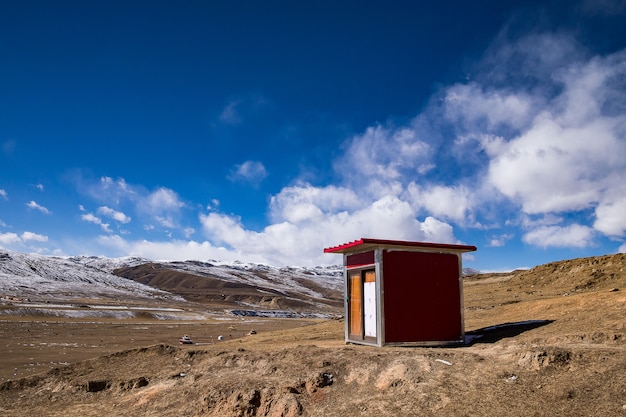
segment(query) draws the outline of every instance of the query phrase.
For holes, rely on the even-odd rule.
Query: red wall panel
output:
[[[459,280],[459,261],[456,254],[400,251],[383,251],[384,308],[385,342],[451,341],[460,339],[463,332]]]
[[[374,251],[365,252],[351,255],[347,255],[346,266],[349,267],[353,267],[358,266],[369,265],[374,264],[375,258]]]

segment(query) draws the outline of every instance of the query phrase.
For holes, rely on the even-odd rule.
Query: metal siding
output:
[[[349,340],[349,324],[348,315],[349,311],[348,294],[348,287],[349,283],[348,283],[347,260],[347,256],[344,256],[343,259],[344,268],[343,272],[344,280],[344,337],[346,344]]]
[[[385,320],[385,336],[384,343],[396,343],[459,340],[463,333],[461,315],[461,307],[459,280],[459,267],[457,254],[447,253],[417,252],[385,250],[383,254],[384,262],[383,266],[384,292],[383,296]]]
[[[366,265],[370,265],[374,264],[374,250],[371,251],[354,254],[347,255],[346,266],[349,267],[353,267]]]
[[[375,260],[376,264],[375,269],[376,273],[377,295],[377,346],[383,346],[385,339],[384,300],[383,302],[384,292],[384,278],[382,272],[383,259],[382,254],[382,249],[378,248],[375,253]]]

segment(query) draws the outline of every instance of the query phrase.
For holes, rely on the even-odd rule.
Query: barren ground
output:
[[[0,366],[0,416],[92,416],[340,416],[626,416],[626,254],[559,262],[508,274],[477,275],[465,279],[464,290],[466,331],[472,336],[483,336],[467,346],[455,348],[376,348],[343,343],[343,320],[247,319],[228,317],[203,321],[111,320],[66,319],[46,317],[0,316],[1,347]],[[189,334],[198,344],[186,346],[176,344],[181,334]],[[217,342],[217,335],[224,335],[227,340]],[[258,334],[247,335],[253,328]]]

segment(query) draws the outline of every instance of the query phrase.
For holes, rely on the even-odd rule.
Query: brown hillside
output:
[[[307,286],[323,294],[325,298],[313,299],[301,296],[302,294],[287,291],[283,292],[269,288],[232,281],[217,277],[190,273],[167,268],[155,263],[147,263],[140,266],[117,269],[114,274],[123,277],[181,296],[189,301],[200,303],[206,305],[210,308],[241,308],[241,305],[253,305],[263,308],[307,311],[320,308],[314,306],[312,302],[327,305],[331,313],[338,313],[343,299],[338,295],[320,287],[313,282],[307,281]],[[262,281],[270,279],[261,272],[257,272]]]
[[[455,348],[377,348],[343,344],[343,321],[333,320],[281,330],[289,320],[266,321],[259,333],[204,345],[179,346],[161,343],[150,346],[129,346],[126,350],[61,367],[48,372],[0,383],[0,414],[4,416],[39,415],[56,416],[248,416],[626,416],[626,278],[623,269],[626,264],[624,254],[559,262],[509,274],[492,274],[467,277],[464,288],[466,330],[475,340],[466,346]],[[102,337],[121,339],[130,326],[123,323],[102,323]],[[55,335],[42,325],[34,336],[51,343],[69,335]],[[15,324],[6,341],[27,333]],[[231,327],[246,331],[256,323],[241,321]],[[220,324],[204,323],[206,331]],[[168,326],[160,326],[163,337]],[[142,322],[143,327],[157,326]]]

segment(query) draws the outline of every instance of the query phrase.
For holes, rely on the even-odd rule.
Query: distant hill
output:
[[[265,265],[214,261],[157,262],[135,257],[113,258],[79,256],[69,257],[57,257],[0,250],[0,298],[5,300],[43,302],[79,302],[86,299],[100,299],[102,303],[116,302],[158,304],[179,303],[183,301],[201,303],[216,309],[276,309],[336,314],[343,305],[342,298],[343,285],[341,266],[308,268],[290,267],[277,268]]]
[[[343,296],[342,271],[340,267],[297,268],[289,267],[278,268],[265,265],[236,263],[229,264],[193,261],[183,262],[151,262],[140,265],[114,269],[114,274],[182,296],[188,300],[206,304],[230,306],[235,305],[279,309],[315,311],[319,310],[336,309],[343,306]]]
[[[22,253],[4,250],[0,250],[0,296],[18,299],[25,299],[47,301],[55,300],[59,301],[86,298],[118,299],[135,300],[175,300],[181,298],[169,293],[140,283],[122,279],[108,272],[100,265],[96,266],[82,261],[82,258],[65,258]],[[119,265],[126,263],[121,260],[106,260],[102,259],[103,263]]]

